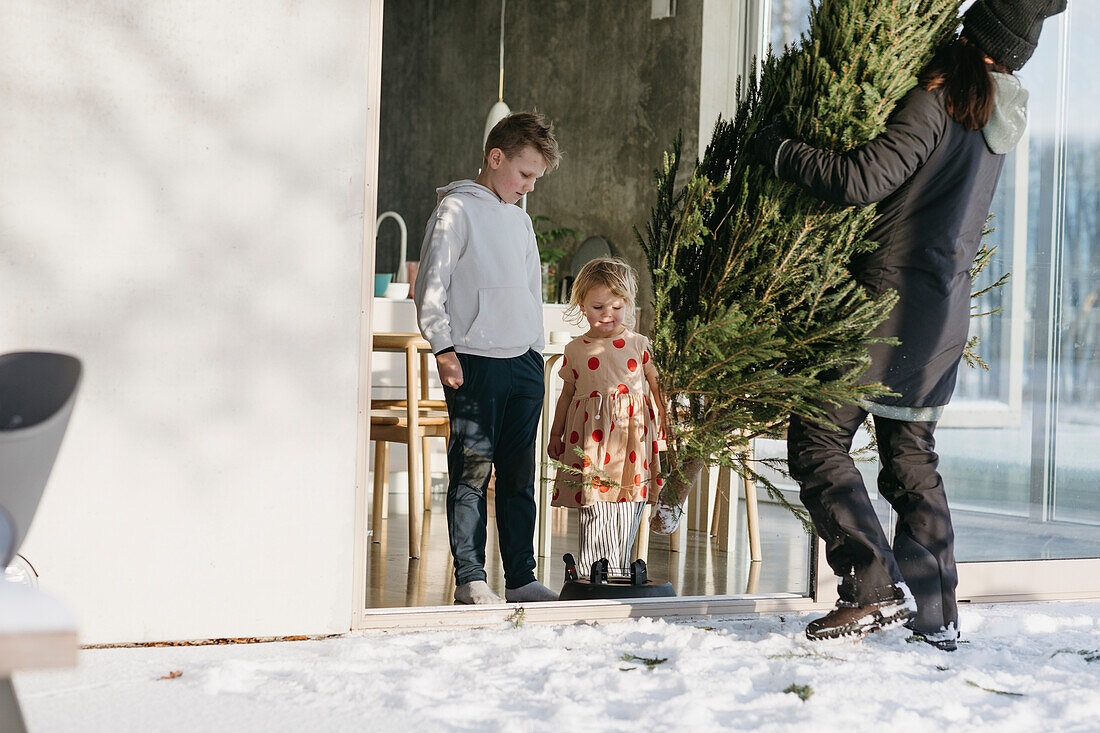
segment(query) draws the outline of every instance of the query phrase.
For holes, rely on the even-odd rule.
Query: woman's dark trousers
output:
[[[535,438],[543,403],[543,359],[532,349],[521,356],[502,359],[458,354],[465,381],[457,390],[445,388],[451,432],[448,456],[449,479],[447,498],[448,529],[457,585],[486,579],[485,562],[487,512],[486,495],[491,469],[495,468],[495,510],[499,544],[507,588],[518,588],[535,580],[533,542],[536,513],[534,497]]]
[[[792,416],[788,437],[788,458],[791,475],[801,486],[801,499],[825,543],[827,562],[840,578],[840,600],[862,606],[893,598],[895,585],[904,580],[917,601],[918,614],[909,624],[914,630],[931,633],[946,629],[957,629],[956,572],[953,550],[953,532],[950,514],[934,448],[934,422],[906,422],[874,416],[881,465],[877,489],[898,514],[893,547],[889,544],[849,450],[856,432],[868,414],[858,406],[829,406],[824,418],[838,426],[837,430],[800,416]]]

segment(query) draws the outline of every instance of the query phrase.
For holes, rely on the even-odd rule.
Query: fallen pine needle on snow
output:
[[[668,658],[660,658],[656,657],[650,658],[642,657],[627,653],[625,653],[620,657],[620,661],[637,661],[646,665],[648,669],[652,670],[655,667],[666,662]]]
[[[508,618],[508,621],[512,623],[513,628],[519,628],[525,623],[525,610],[523,606],[519,606]]]
[[[1064,648],[1058,650],[1051,655],[1052,658],[1060,654],[1075,654],[1081,656],[1087,662],[1092,663],[1090,662],[1100,661],[1100,650],[1093,649],[1092,650]]]
[[[830,654],[811,649],[807,650],[791,651],[768,655],[767,659],[790,659],[809,658],[824,659],[834,661],[845,662],[849,660],[835,656]]]
[[[789,693],[797,695],[801,700],[805,701],[814,694],[811,687],[807,685],[798,685],[793,683],[782,691],[785,693]]]
[[[984,691],[1000,695],[1018,697],[1025,697],[1024,693],[1015,692],[995,689],[982,686],[971,680],[965,680],[966,684]]]

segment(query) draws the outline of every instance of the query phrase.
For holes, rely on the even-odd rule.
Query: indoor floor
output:
[[[647,562],[650,579],[671,581],[679,596],[789,593],[806,594],[809,576],[808,537],[799,522],[779,505],[760,503],[762,561],[753,567],[749,554],[743,499],[738,505],[736,539],[732,553],[718,550],[717,539],[698,531],[688,531],[686,552],[669,552],[669,537],[651,534]],[[366,607],[402,607],[452,605],[454,586],[443,493],[433,493],[432,510],[425,513],[421,558],[413,560],[408,558],[408,516],[404,508],[391,506],[390,515],[373,535],[369,553]],[[536,576],[546,585],[559,591],[564,581],[563,553],[577,553],[577,523],[575,510],[554,509],[552,543],[548,558],[537,558]],[[488,583],[499,595],[504,596],[504,578],[494,531],[489,531],[486,551]],[[490,527],[495,521],[492,498],[488,502]]]

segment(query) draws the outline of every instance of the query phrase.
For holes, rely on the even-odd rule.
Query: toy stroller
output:
[[[588,578],[581,578],[577,572],[575,559],[572,554],[567,553],[563,557],[566,567],[565,581],[560,596],[560,600],[580,600],[671,597],[677,595],[670,582],[659,583],[648,579],[646,563],[639,558],[630,565],[628,572],[611,573],[610,563],[606,558],[602,558],[593,563]]]

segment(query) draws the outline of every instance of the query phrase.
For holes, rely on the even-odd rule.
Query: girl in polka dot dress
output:
[[[561,463],[554,483],[552,506],[580,508],[580,554],[578,567],[584,574],[597,559],[608,558],[611,568],[627,569],[633,544],[646,502],[655,503],[662,484],[657,442],[665,439],[666,414],[648,339],[628,329],[633,323],[638,278],[630,266],[618,258],[600,258],[587,263],[574,281],[568,317],[587,320],[591,330],[567,344],[559,373],[564,382],[550,431],[548,454]]]

